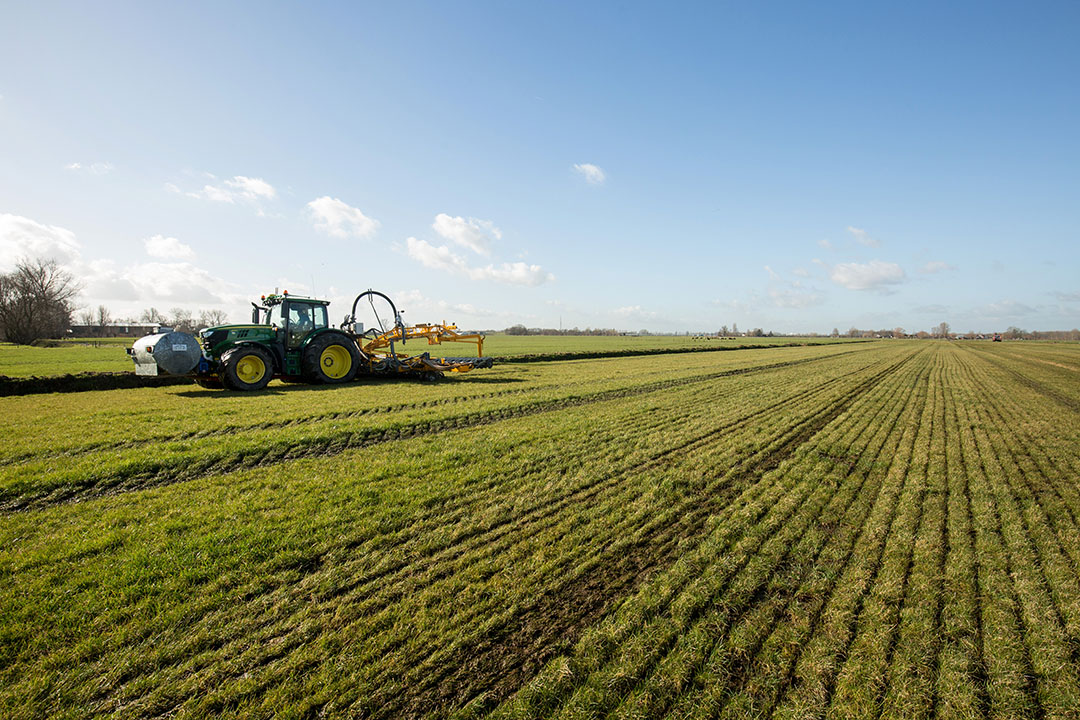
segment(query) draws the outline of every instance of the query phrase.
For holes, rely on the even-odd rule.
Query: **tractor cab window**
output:
[[[267,324],[280,328],[284,327],[283,311],[284,307],[282,304],[272,305],[269,311],[267,318]]]
[[[288,304],[288,330],[290,347],[296,347],[314,330],[328,328],[328,319],[326,306],[292,302]]]

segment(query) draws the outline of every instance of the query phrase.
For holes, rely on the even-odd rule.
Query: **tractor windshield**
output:
[[[283,304],[278,304],[271,307],[267,316],[266,324],[280,328],[284,327],[283,314]]]
[[[328,328],[328,322],[326,306],[295,302],[289,302],[288,307],[288,338],[290,347],[298,347],[313,330]]]

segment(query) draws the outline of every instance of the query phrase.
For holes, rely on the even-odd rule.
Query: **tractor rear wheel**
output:
[[[355,342],[343,334],[335,333],[326,333],[315,338],[306,349],[302,358],[303,373],[309,382],[331,384],[348,382],[353,379],[360,364],[360,354]]]
[[[235,390],[250,391],[261,390],[268,384],[273,374],[273,368],[271,356],[265,349],[255,345],[246,345],[230,349],[222,355],[222,363],[223,367],[222,378],[226,387]]]

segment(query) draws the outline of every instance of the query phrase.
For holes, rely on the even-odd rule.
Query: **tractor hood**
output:
[[[217,357],[218,353],[216,349],[224,343],[230,346],[238,342],[261,342],[272,341],[276,336],[277,330],[276,326],[252,324],[240,324],[236,325],[224,325],[203,329],[199,333],[203,348],[208,357]]]

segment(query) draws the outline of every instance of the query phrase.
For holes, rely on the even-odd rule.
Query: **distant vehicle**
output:
[[[995,333],[992,339],[993,342],[1001,342],[1002,338],[1000,334]]]

